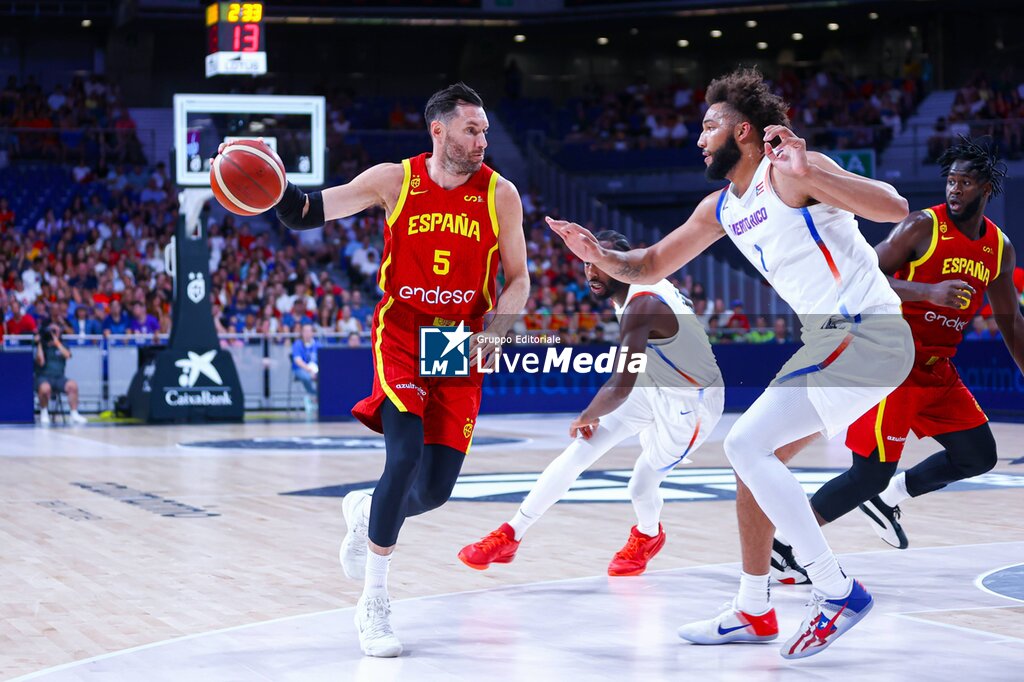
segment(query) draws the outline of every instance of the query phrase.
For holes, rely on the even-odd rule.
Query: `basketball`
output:
[[[274,151],[260,140],[240,140],[229,143],[211,162],[210,185],[219,203],[227,210],[239,215],[248,216],[258,215],[268,210],[280,201],[287,183],[283,163]]]

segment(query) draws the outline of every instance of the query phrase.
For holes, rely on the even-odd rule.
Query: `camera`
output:
[[[40,344],[47,345],[52,343],[59,330],[56,325],[51,324],[40,330],[39,335]]]

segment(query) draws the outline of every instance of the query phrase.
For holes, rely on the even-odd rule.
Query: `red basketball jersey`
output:
[[[933,230],[929,249],[921,258],[906,264],[895,274],[895,278],[910,281],[933,283],[958,279],[968,282],[976,291],[966,308],[959,309],[937,306],[926,301],[903,302],[902,310],[912,329],[918,359],[934,357],[952,357],[977,311],[983,304],[985,292],[991,281],[998,277],[1004,242],[1003,234],[993,222],[985,217],[982,235],[973,241],[963,234],[948,217],[944,203],[924,210],[932,216]]]
[[[402,162],[405,173],[401,192],[396,206],[387,220],[383,255],[377,283],[386,294],[428,315],[454,320],[482,317],[494,305],[496,272],[499,264],[498,243],[499,228],[495,205],[495,193],[499,174],[485,165],[460,186],[447,191],[435,183],[427,173],[426,160],[431,154],[425,153]]]

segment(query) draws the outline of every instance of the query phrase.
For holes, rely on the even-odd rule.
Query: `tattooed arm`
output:
[[[565,242],[571,251],[584,262],[589,262],[621,281],[630,283],[653,284],[675,272],[699,255],[725,234],[715,212],[722,189],[709,195],[703,199],[689,219],[655,244],[649,247],[623,252],[604,249],[587,229],[575,223],[547,218],[548,224]]]

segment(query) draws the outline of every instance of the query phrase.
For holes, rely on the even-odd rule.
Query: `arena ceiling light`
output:
[[[597,38],[597,41],[596,41],[598,45],[606,45],[609,43],[609,39],[606,37],[602,36]]]
[[[760,50],[766,50],[768,46],[769,45],[765,42],[761,41],[756,44],[757,49]]]
[[[838,31],[840,27],[839,28],[839,24],[834,22],[827,23],[827,27],[829,31]]]
[[[794,41],[799,41],[803,39],[804,37],[802,33],[796,32],[791,36]]]
[[[723,34],[721,30],[717,29],[714,29],[710,31],[710,36],[713,38],[718,38],[722,37]]]
[[[81,26],[85,28],[91,27],[92,23],[93,22],[89,19],[83,19],[81,22]]]
[[[677,40],[677,46],[683,48],[688,47],[690,43],[689,40],[685,39],[679,39],[681,40]]]
[[[526,41],[526,36],[522,34],[516,34],[513,38],[514,42],[521,43]]]
[[[746,20],[745,24],[747,28],[756,28],[758,24],[759,23],[755,20]]]
[[[871,20],[876,20],[879,18],[879,14],[876,12],[870,12],[867,17]]]

